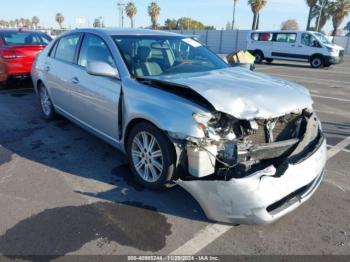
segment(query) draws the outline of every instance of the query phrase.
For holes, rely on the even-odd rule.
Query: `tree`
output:
[[[256,30],[260,28],[259,27],[260,11],[266,6],[267,2],[267,0],[248,0],[248,3],[251,7],[251,9],[254,15],[253,19],[252,30]]]
[[[203,23],[192,19],[187,17],[183,17],[177,20],[177,27],[178,29],[195,30],[202,30],[204,29],[204,25]]]
[[[24,18],[20,18],[20,23],[23,28],[25,25],[25,19]]]
[[[345,31],[348,33],[346,35],[350,37],[350,21],[349,21],[344,28],[344,32]]]
[[[306,30],[310,30],[311,22],[312,18],[312,14],[314,6],[317,4],[317,0],[306,0],[306,2],[309,7],[309,11],[307,25]]]
[[[61,13],[57,13],[55,17],[55,19],[58,24],[61,30],[62,28],[63,30],[63,23],[65,19],[63,15]]]
[[[35,28],[38,28],[39,22],[40,24],[40,19],[36,16],[35,15],[32,19],[32,23]]]
[[[226,24],[225,29],[227,30],[231,30],[232,28],[232,22],[228,21]]]
[[[15,21],[11,20],[10,22],[9,20],[9,24],[11,28],[15,28],[16,26],[16,25]]]
[[[127,15],[130,19],[131,24],[131,28],[134,28],[134,17],[135,17],[137,13],[137,9],[134,3],[132,2],[130,2],[126,5],[125,10],[125,11]]]
[[[100,16],[99,18],[95,18],[93,23],[93,27],[98,28],[102,27],[102,19]]]
[[[29,19],[25,19],[24,23],[24,27],[28,28],[32,28],[32,21]]]
[[[20,26],[20,20],[19,19],[15,19],[16,27],[19,28]]]
[[[178,29],[177,24],[177,20],[175,19],[169,19],[169,18],[165,21],[164,28],[164,29],[169,30],[173,30]]]
[[[160,13],[161,9],[156,2],[151,2],[151,3],[148,8],[148,13],[151,19],[152,27],[152,29],[157,29],[157,23]]]
[[[297,21],[294,19],[291,19],[287,20],[283,22],[282,22],[281,26],[281,30],[299,30],[299,26]]]
[[[340,26],[344,20],[348,15],[350,11],[350,0],[338,0],[334,2],[332,2],[331,8],[330,6],[332,18],[333,28],[332,36],[336,36],[338,32]]]

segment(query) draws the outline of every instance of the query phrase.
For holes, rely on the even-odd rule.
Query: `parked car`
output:
[[[254,31],[249,34],[248,41],[248,45],[247,49],[255,55],[256,59],[256,63],[260,63],[264,61],[271,63],[274,59],[307,62],[314,68],[327,67],[331,65],[340,63],[343,61],[345,52],[343,48],[334,44],[324,35],[318,32],[304,31]]]
[[[201,205],[208,218],[221,222],[257,224],[270,223],[290,212],[311,197],[322,181],[326,160],[326,143],[319,120],[312,108],[313,102],[308,91],[299,85],[237,67],[232,68],[219,57],[195,40],[173,33],[144,30],[80,29],[63,34],[52,42],[37,58],[33,66],[32,77],[36,92],[39,96],[44,117],[49,120],[54,118],[57,112],[113,145],[128,156],[132,174],[138,182],[150,189],[161,189],[175,183],[187,190]]]
[[[30,31],[24,30],[18,29],[20,30],[0,30],[0,82],[6,82],[11,79],[16,78],[20,78],[29,77],[31,72],[32,66],[35,56],[45,48],[51,40],[51,38],[45,34],[40,32]]]

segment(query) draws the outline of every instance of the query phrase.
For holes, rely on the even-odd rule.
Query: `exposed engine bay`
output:
[[[297,162],[311,152],[320,141],[319,122],[314,112],[310,110],[304,110],[298,113],[291,113],[280,117],[268,119],[243,120],[237,119],[224,113],[216,112],[206,126],[201,126],[205,134],[205,138],[200,140],[192,139],[188,142],[186,147],[188,158],[188,170],[192,177],[198,179],[228,180],[234,178],[241,178],[249,176],[252,173],[272,165],[276,168],[281,170],[286,163]]]

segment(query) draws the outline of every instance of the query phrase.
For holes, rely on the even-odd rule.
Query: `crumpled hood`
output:
[[[217,111],[226,113],[240,119],[271,118],[281,116],[290,113],[299,111],[311,107],[313,103],[309,91],[302,86],[266,75],[249,71],[249,70],[236,67],[201,73],[182,74],[172,75],[167,75],[151,78],[189,87],[201,95],[213,105]]]

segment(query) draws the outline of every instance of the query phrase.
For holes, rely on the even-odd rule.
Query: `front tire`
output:
[[[319,68],[323,67],[324,65],[324,61],[323,57],[322,57],[318,55],[313,57],[312,57],[310,61],[310,63],[311,67],[316,69]]]
[[[129,164],[135,178],[140,184],[149,189],[154,190],[158,190],[167,188],[172,185],[172,182],[175,176],[176,166],[176,155],[174,146],[163,132],[151,124],[144,122],[142,122],[133,127],[128,138],[126,147],[129,160]]]
[[[56,114],[52,101],[46,87],[42,84],[40,84],[38,88],[39,99],[40,99],[41,108],[44,118],[49,121],[55,119],[57,115]]]
[[[268,63],[272,63],[274,60],[275,59],[269,58],[265,58],[265,61]]]

